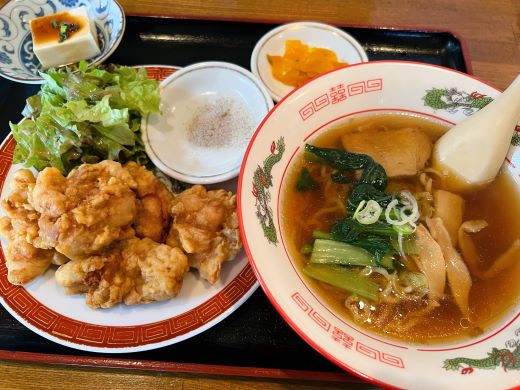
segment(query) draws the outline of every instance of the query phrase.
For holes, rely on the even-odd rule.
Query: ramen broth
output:
[[[373,311],[387,311],[375,324],[365,321],[358,324],[385,336],[413,343],[427,344],[453,341],[477,336],[497,323],[517,303],[520,292],[520,261],[491,279],[482,280],[472,277],[472,285],[469,296],[470,320],[464,317],[452,298],[441,299],[438,307],[426,309],[423,304],[409,302],[396,305],[373,303]],[[331,168],[321,164],[304,160],[302,152],[291,167],[285,184],[282,200],[282,216],[285,241],[293,258],[301,270],[309,259],[299,252],[302,247],[312,241],[312,232],[317,229],[328,231],[334,222],[346,216],[345,201],[350,185],[332,183],[330,179]],[[494,183],[485,188],[463,195],[465,202],[464,220],[482,219],[488,222],[488,227],[473,235],[481,260],[481,269],[487,269],[498,256],[507,250],[513,241],[519,238],[520,226],[520,201],[512,179],[505,173],[501,173]],[[373,128],[397,129],[405,127],[417,128],[427,133],[434,142],[448,128],[432,121],[407,115],[377,115],[351,120],[338,127],[331,129],[312,141],[313,145],[330,148],[342,148],[341,137],[350,132]],[[344,306],[349,293],[305,276],[309,284],[321,298],[346,319],[353,321],[352,313]],[[302,192],[294,190],[301,167],[306,167],[320,186],[317,190]],[[421,186],[418,176],[396,179],[389,178],[387,192],[394,192],[406,188],[413,192]],[[416,324],[404,330],[392,325],[402,318],[408,318]],[[439,188],[440,183],[434,181],[433,188]],[[448,281],[445,292],[449,295]]]

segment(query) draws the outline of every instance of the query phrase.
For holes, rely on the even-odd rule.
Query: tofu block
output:
[[[36,18],[30,21],[31,32],[33,41],[33,50],[43,67],[45,69],[77,62],[81,60],[89,59],[100,54],[100,50],[98,46],[97,36],[94,22],[90,20],[86,7],[79,7],[68,11]],[[66,39],[60,41],[60,25],[63,23],[73,23],[77,25],[77,30],[69,33]]]

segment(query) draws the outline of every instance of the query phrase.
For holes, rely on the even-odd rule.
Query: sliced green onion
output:
[[[353,218],[357,218],[356,217],[359,212],[364,206],[366,203],[365,199],[364,201],[363,199],[358,205],[353,215]]]
[[[369,200],[368,202],[362,201],[359,205],[354,214],[353,218],[357,220],[360,223],[366,225],[372,224],[378,221],[382,213],[382,208],[379,203],[374,200]]]
[[[59,41],[62,42],[69,38],[71,33],[77,31],[79,28],[79,24],[73,23],[64,22],[62,21],[59,26]],[[55,27],[53,23],[53,27],[58,28],[57,22]]]
[[[317,280],[324,282],[338,288],[374,301],[378,301],[378,292],[379,288],[378,284],[372,281],[367,277],[357,272],[341,266],[318,264],[309,264],[302,269],[306,275]]]
[[[402,191],[400,195],[403,206],[398,208],[399,202],[397,199],[392,200],[388,205],[385,211],[385,218],[387,223],[396,226],[402,226],[407,224],[414,226],[419,217],[419,208],[416,200],[412,194],[408,191]]]
[[[374,265],[373,257],[369,252],[362,248],[342,242],[330,240],[316,239],[313,248],[310,259],[310,263],[323,264],[370,266]]]

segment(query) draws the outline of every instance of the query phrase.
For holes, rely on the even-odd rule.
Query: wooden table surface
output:
[[[448,30],[454,32],[466,41],[475,76],[500,88],[505,88],[520,71],[520,0],[324,0],[318,1],[296,0],[291,1],[267,0],[120,0],[127,14],[166,15],[180,17],[278,21],[311,20],[343,25],[347,24],[377,26],[392,26]],[[69,367],[54,365],[0,361],[0,389],[60,388],[89,389],[95,386],[119,389],[137,388],[230,389],[274,389],[289,388],[293,389],[332,388],[371,388],[368,384],[352,382],[346,383],[328,383],[192,375],[91,368]],[[0,5],[5,4],[6,0],[0,0]]]

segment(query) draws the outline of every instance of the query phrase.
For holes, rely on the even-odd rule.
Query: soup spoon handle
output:
[[[493,101],[479,111],[452,128],[439,139],[434,147],[433,166],[442,171],[451,173],[456,179],[448,181],[448,187],[455,187],[460,190],[470,186],[484,185],[494,180],[500,169],[508,152],[512,135],[520,118],[520,75],[518,75],[508,88]]]

